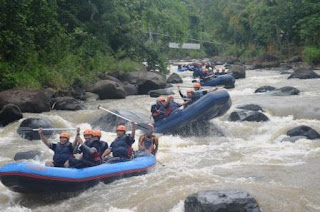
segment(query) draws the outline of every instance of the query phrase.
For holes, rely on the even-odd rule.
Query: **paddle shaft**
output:
[[[107,109],[102,107],[102,105],[101,107],[99,104],[98,109],[101,109],[112,114],[121,118],[130,122],[131,122],[133,121],[129,119],[118,114],[111,111]],[[133,123],[138,124],[136,122]]]
[[[130,122],[133,122],[138,126],[144,129],[145,130],[147,131],[145,132],[151,132],[151,127],[147,124],[141,124],[143,123],[138,124],[138,123],[131,120],[125,117],[111,111],[99,105],[98,108],[99,109],[101,109],[112,114],[121,118]]]
[[[65,131],[72,130],[76,130],[76,128],[44,128],[41,130],[46,131]],[[35,129],[27,127],[21,127],[17,130],[22,131],[39,131],[40,129],[41,128]]]

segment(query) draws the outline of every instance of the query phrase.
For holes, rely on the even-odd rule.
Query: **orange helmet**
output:
[[[93,136],[96,137],[101,137],[101,131],[99,130],[93,130]]]
[[[154,125],[152,123],[148,123],[148,124],[151,128],[151,131],[154,132]]]
[[[83,135],[93,135],[93,131],[90,129],[86,129],[85,131],[84,129]]]
[[[157,100],[160,101],[158,102],[165,101],[165,98],[161,96],[160,97],[159,96]]]
[[[196,83],[193,83],[193,87],[196,88],[200,88],[201,86],[202,85],[198,82],[194,82]]]
[[[61,134],[60,132],[60,137],[64,137],[65,138],[70,139],[70,134],[66,132],[62,132]]]
[[[126,131],[126,127],[123,125],[119,125],[118,127],[117,125],[116,131]]]

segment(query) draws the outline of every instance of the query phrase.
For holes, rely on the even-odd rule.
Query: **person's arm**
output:
[[[77,133],[73,143],[72,144],[73,149],[74,149],[79,146],[79,140],[81,139],[80,136],[80,128],[77,128]]]
[[[155,148],[153,152],[154,155],[156,155],[156,152],[157,154],[159,144],[158,137],[154,137],[154,142]]]
[[[144,137],[142,134],[139,139],[139,145],[138,143],[139,150],[146,150],[146,148],[143,141],[144,141]]]
[[[105,150],[101,156],[101,158],[103,158],[109,155],[112,151],[111,147],[109,147],[109,148]]]
[[[41,127],[38,132],[42,141],[46,146],[50,148],[51,143],[50,143],[46,137],[45,137],[43,133],[43,129]]]
[[[92,148],[88,147],[85,143],[82,143],[83,148],[90,152],[92,154],[98,151],[97,150],[95,147],[90,147]]]
[[[132,128],[131,133],[132,138],[134,139],[135,137],[136,123],[132,121],[131,124]]]

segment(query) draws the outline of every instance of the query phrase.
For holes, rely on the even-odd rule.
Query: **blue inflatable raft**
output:
[[[147,155],[149,156],[137,157],[132,160],[124,162],[112,163],[113,164],[106,163],[97,166],[79,169],[71,168],[45,167],[44,165],[27,162],[20,162],[7,164],[0,168],[0,174],[1,182],[12,191],[23,193],[49,193],[71,192],[80,191],[96,185],[100,182],[109,183],[117,179],[145,174],[149,171],[153,169],[156,163],[156,158],[152,155]]]
[[[224,85],[226,89],[227,88],[234,88],[235,80],[235,79],[232,75],[228,74],[223,74],[225,75],[217,75],[216,77],[209,80],[200,80],[200,84],[203,86],[213,86]]]
[[[155,128],[155,132],[160,133],[168,134],[177,132],[179,129],[184,127],[193,122],[200,121],[206,121],[223,115],[230,109],[231,105],[231,100],[228,92],[224,89],[221,89],[208,93],[195,102],[184,109],[177,109],[172,112],[169,116],[162,119],[154,123]]]

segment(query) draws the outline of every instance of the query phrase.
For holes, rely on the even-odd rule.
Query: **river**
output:
[[[259,205],[264,212],[291,211],[320,211],[320,140],[299,139],[296,143],[280,142],[286,135],[287,131],[299,125],[307,125],[320,132],[320,79],[303,80],[295,79],[287,80],[288,75],[282,74],[278,71],[262,70],[247,70],[245,79],[236,80],[235,88],[228,90],[233,103],[231,109],[223,116],[210,121],[226,135],[224,137],[213,132],[205,137],[185,137],[166,135],[159,135],[160,146],[157,158],[159,162],[154,171],[146,175],[122,179],[109,184],[100,184],[81,193],[62,195],[33,195],[24,195],[10,191],[0,183],[0,211],[78,211],[114,211],[121,212],[142,211],[163,212],[161,211],[184,212],[183,202],[187,196],[200,190],[215,189],[241,189],[247,191],[257,200]],[[119,100],[107,100],[85,103],[89,110],[75,112],[65,111],[54,111],[38,114],[25,113],[23,117],[41,117],[49,119],[56,127],[72,127],[79,126],[82,130],[90,126],[89,122],[105,112],[96,109],[99,104],[109,109],[122,109],[135,111],[149,115],[150,106],[156,100],[146,95],[139,96],[129,96],[125,99]],[[16,130],[22,120],[0,129],[0,165],[11,162],[18,151],[37,150],[43,151],[46,157],[34,162],[42,163],[52,157],[52,152],[40,141],[29,141],[21,138],[17,135]],[[235,110],[236,106],[251,103],[257,104],[266,110],[266,115],[271,119],[267,122],[229,122],[228,118],[231,112]],[[292,86],[298,88],[301,92],[299,96],[272,96],[268,94],[254,94],[255,89],[266,84],[279,88],[285,86]],[[191,85],[191,72],[179,73],[183,78],[185,85]],[[103,132],[102,139],[110,143],[115,138],[115,133]],[[180,101],[177,91],[175,101]],[[178,67],[171,66],[172,73]],[[137,150],[137,142],[133,146]]]

